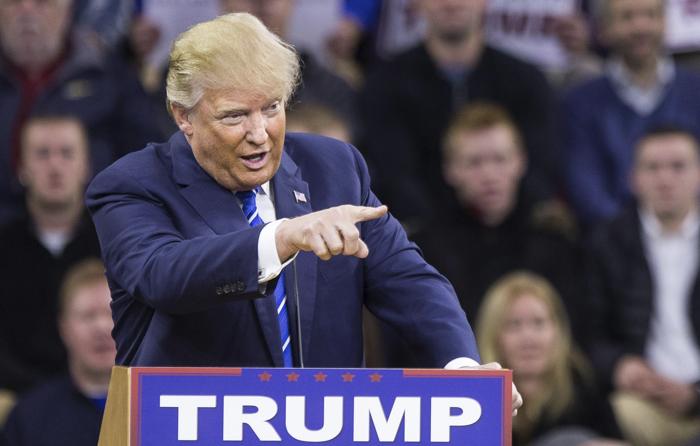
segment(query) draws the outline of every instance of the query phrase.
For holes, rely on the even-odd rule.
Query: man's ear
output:
[[[171,107],[174,119],[179,129],[187,136],[191,136],[193,133],[193,128],[191,122],[191,115],[192,111],[186,109],[180,105],[176,104],[172,104]]]

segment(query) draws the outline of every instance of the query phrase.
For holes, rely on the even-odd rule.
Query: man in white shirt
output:
[[[593,237],[590,275],[593,331],[591,348],[592,358],[598,369],[603,371],[615,391],[613,403],[621,428],[634,444],[653,445],[681,445],[700,430],[698,383],[700,379],[700,285],[698,281],[699,218],[697,193],[700,187],[700,161],[698,141],[693,135],[679,128],[659,127],[646,133],[637,145],[631,180],[632,189],[638,205],[600,227]]]

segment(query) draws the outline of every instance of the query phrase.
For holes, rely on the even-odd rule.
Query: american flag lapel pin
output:
[[[293,191],[295,199],[297,203],[307,203],[307,199],[304,193],[295,190]]]

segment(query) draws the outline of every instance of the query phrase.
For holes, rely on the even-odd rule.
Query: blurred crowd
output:
[[[99,258],[101,249],[83,202],[83,191],[93,175],[126,153],[164,139],[177,130],[165,106],[164,81],[172,39],[193,24],[228,12],[250,12],[297,49],[303,66],[300,84],[287,109],[287,131],[318,133],[354,144],[364,155],[372,172],[373,189],[422,250],[425,258],[450,280],[477,336],[484,361],[496,361],[509,368],[526,402],[512,424],[514,446],[700,446],[700,44],[700,0],[0,0],[0,446],[95,445],[114,359],[109,290]],[[368,366],[411,367],[411,346],[367,313],[365,324]]]

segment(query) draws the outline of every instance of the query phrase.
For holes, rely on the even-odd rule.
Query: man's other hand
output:
[[[369,249],[360,236],[356,223],[377,219],[385,215],[388,210],[386,206],[370,207],[347,205],[343,205],[319,211],[284,221],[277,228],[275,237],[278,254],[282,263],[299,251],[307,251],[312,252],[323,260],[328,260],[337,255],[349,255],[364,259],[369,253]]]
[[[523,399],[517,388],[513,382],[512,384],[512,415],[516,416],[519,408],[523,405]],[[476,366],[464,367],[462,368],[477,370],[501,370],[502,366],[496,362],[493,362],[485,364]]]

